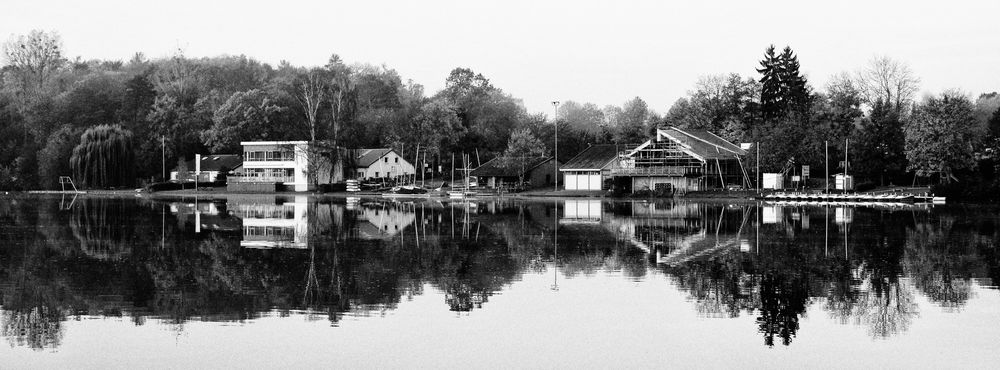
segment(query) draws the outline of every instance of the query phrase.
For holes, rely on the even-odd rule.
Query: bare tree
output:
[[[23,72],[25,81],[36,85],[36,91],[40,91],[46,81],[65,61],[62,55],[62,42],[58,34],[54,32],[49,33],[39,30],[33,30],[27,35],[12,36],[3,46],[3,53],[6,60],[10,65]]]
[[[353,88],[353,84],[350,78],[350,68],[344,64],[338,55],[334,54],[331,57],[326,67],[331,74],[329,84],[330,101],[332,121],[332,133],[334,146],[340,145],[339,140],[340,121],[345,97]]]
[[[324,99],[326,87],[323,70],[318,68],[314,68],[305,72],[299,79],[297,86],[295,97],[302,106],[306,117],[310,127],[310,135],[311,141],[316,141],[316,131],[318,111]]]
[[[872,105],[877,101],[881,101],[890,106],[899,114],[903,114],[905,108],[909,106],[918,91],[920,81],[906,64],[892,59],[886,56],[877,56],[870,61],[866,67],[859,71],[857,75],[858,85],[867,104]]]

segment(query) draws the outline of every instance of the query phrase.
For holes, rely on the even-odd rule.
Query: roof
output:
[[[201,159],[201,171],[219,171],[224,168],[230,171],[242,166],[242,159],[240,155],[232,154],[213,154],[211,155],[203,155]],[[195,161],[193,159],[185,162],[188,171],[196,171]],[[176,167],[173,171],[177,171]]]
[[[658,135],[664,135],[677,142],[687,147],[693,152],[699,156],[706,159],[717,159],[730,158],[735,155],[740,156],[747,155],[746,151],[722,138],[706,130],[685,129],[681,129],[674,127],[658,130]]]
[[[523,157],[523,163],[519,160],[512,161],[512,163],[504,163],[503,157],[497,157],[481,165],[470,172],[470,176],[497,177],[516,177],[529,172],[535,168],[551,160],[551,157]],[[523,173],[520,171],[523,167]]]
[[[357,167],[368,167],[393,150],[389,148],[376,148],[374,149],[357,149],[355,157]]]
[[[617,157],[619,150],[623,150],[628,147],[611,144],[600,144],[598,145],[592,145],[571,159],[566,163],[560,166],[560,171],[575,170],[600,170]]]

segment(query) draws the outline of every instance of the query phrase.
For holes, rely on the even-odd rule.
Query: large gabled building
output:
[[[745,186],[750,180],[741,159],[747,153],[738,146],[706,130],[693,130],[671,127],[664,129],[658,129],[654,138],[637,145],[594,145],[567,162],[560,170],[565,175],[565,190],[603,190],[611,188],[626,192],[650,190],[673,194],[682,194],[686,192],[733,186]]]

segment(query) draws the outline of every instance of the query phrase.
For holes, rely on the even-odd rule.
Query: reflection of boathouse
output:
[[[243,220],[242,225],[242,239],[240,245],[244,247],[255,248],[306,248],[308,244],[309,229],[308,206],[308,201],[306,197],[295,197],[293,201],[280,204],[240,204],[235,207],[235,215]]]

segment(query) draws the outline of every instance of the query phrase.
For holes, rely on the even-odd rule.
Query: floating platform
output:
[[[945,202],[945,197],[934,197],[930,195],[919,195],[904,193],[888,193],[884,194],[862,193],[832,194],[814,193],[775,193],[763,195],[760,199],[767,201],[786,201],[809,202],[841,202],[864,203],[926,203],[931,202],[940,204]]]

